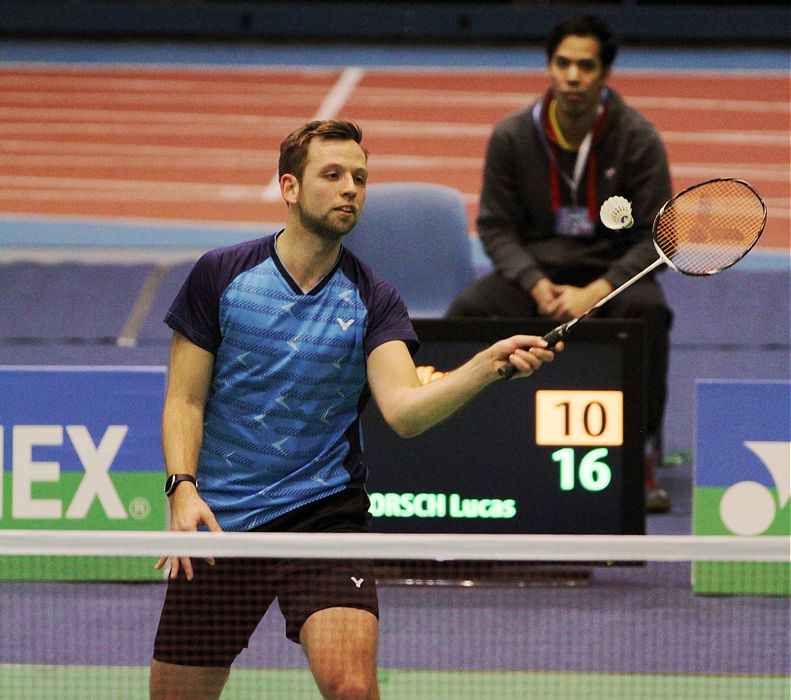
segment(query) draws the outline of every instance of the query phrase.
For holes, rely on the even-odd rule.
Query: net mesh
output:
[[[714,180],[694,186],[681,193],[667,204],[660,213],[655,228],[655,242],[658,248],[678,271],[692,275],[707,275],[715,273],[733,265],[747,253],[757,241],[764,228],[766,216],[765,206],[760,198],[748,184],[738,180]]]
[[[0,532],[3,634],[0,661],[0,698],[146,698],[154,639],[167,586],[153,565],[161,552],[176,552],[194,557],[252,557],[267,569],[284,554],[295,559],[374,558],[380,609],[378,684],[381,697],[403,700],[485,698],[693,698],[788,699],[791,688],[791,645],[789,641],[789,542],[783,537],[553,536],[222,534],[16,532]],[[300,647],[287,639],[279,600],[270,607],[233,664],[222,698],[317,698],[321,696]],[[226,577],[204,601],[202,616],[219,607],[224,591],[238,587],[238,579]],[[179,630],[187,646],[209,643],[186,624]],[[185,621],[200,616],[192,607],[183,612]],[[207,697],[199,687],[183,697]],[[224,612],[234,619],[245,612],[236,609]]]

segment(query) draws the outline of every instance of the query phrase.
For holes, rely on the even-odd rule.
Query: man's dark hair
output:
[[[362,131],[356,123],[344,120],[321,120],[310,122],[298,128],[283,140],[280,146],[279,169],[279,178],[288,173],[294,175],[298,181],[302,181],[310,142],[316,138],[332,140],[353,140],[359,144],[362,140]],[[365,148],[363,148],[366,158],[368,154]]]
[[[559,44],[568,36],[594,37],[599,42],[599,58],[604,69],[608,71],[616,57],[618,49],[616,37],[604,21],[592,15],[581,15],[566,20],[555,26],[549,35],[546,45],[547,61],[551,60]]]

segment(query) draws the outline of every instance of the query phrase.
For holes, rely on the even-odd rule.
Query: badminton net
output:
[[[77,700],[148,698],[148,670],[166,583],[152,567],[163,551],[199,558],[250,557],[268,564],[276,558],[372,558],[379,581],[380,630],[378,683],[382,697],[402,700],[508,698],[716,698],[761,699],[789,697],[791,670],[788,538],[770,537],[467,535],[306,534],[286,533],[234,534],[1,530],[0,535],[0,595],[3,631],[0,646],[0,698]],[[274,603],[233,665],[223,699],[272,698],[283,700],[320,697],[300,647],[285,638],[283,617]],[[201,643],[184,629],[189,644]]]

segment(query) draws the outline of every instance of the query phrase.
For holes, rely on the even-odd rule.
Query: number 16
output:
[[[600,448],[591,450],[584,455],[580,461],[578,471],[575,467],[575,452],[573,448],[562,448],[552,453],[551,458],[560,465],[560,488],[564,491],[571,491],[575,488],[577,476],[580,486],[585,490],[594,492],[603,490],[610,484],[612,476],[611,467],[599,459],[608,456],[608,448]]]

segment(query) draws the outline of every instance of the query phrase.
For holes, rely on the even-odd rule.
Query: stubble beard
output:
[[[346,235],[353,229],[357,222],[359,216],[355,216],[349,225],[341,224],[334,224],[330,219],[330,215],[315,216],[306,211],[304,207],[299,202],[298,207],[298,211],[300,223],[303,228],[316,236],[325,240],[332,241],[338,240]]]

